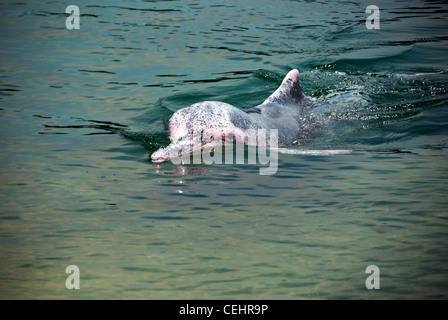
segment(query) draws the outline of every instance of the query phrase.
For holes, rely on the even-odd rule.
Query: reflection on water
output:
[[[277,299],[340,299],[447,298],[447,146],[447,5],[439,1],[376,1],[381,11],[380,31],[365,29],[366,7],[371,3],[288,1],[242,1],[231,5],[211,2],[193,3],[182,1],[121,1],[77,2],[81,12],[80,30],[65,29],[65,9],[70,3],[1,1],[0,6],[0,182],[0,298]],[[258,165],[239,164],[207,165],[152,164],[148,156],[155,150],[170,143],[165,127],[170,116],[178,109],[206,99],[223,101],[244,109],[257,105],[276,89],[288,70],[298,67],[304,92],[318,100],[320,106],[312,111],[313,125],[292,154],[280,154],[277,174],[260,177]],[[65,289],[65,267],[77,264],[81,274],[81,290]],[[366,290],[366,266],[377,265],[381,272],[381,290]],[[354,150],[351,154],[306,155],[307,150]]]

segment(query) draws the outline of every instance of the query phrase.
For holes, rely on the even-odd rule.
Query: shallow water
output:
[[[0,298],[229,299],[404,299],[448,297],[448,199],[448,105],[447,100],[448,6],[441,1],[378,1],[374,3],[294,1],[193,2],[189,1],[99,1],[92,3],[77,1],[81,14],[80,30],[65,29],[65,9],[71,2],[0,2],[0,189]],[[278,172],[271,176],[260,176],[258,165],[152,165],[148,155],[170,142],[164,127],[174,111],[202,100],[224,101],[244,109],[259,104],[276,89],[285,74],[292,68],[300,69],[303,91],[321,104],[313,113],[315,120],[297,150],[351,149],[351,154],[327,156],[279,155]],[[367,30],[365,7],[375,3],[381,10],[380,30]],[[81,273],[81,290],[66,290],[67,265],[78,265]],[[380,290],[366,290],[366,266],[377,265],[380,270]]]

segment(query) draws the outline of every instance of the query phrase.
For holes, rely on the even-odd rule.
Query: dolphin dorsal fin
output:
[[[299,73],[298,69],[293,69],[286,75],[278,89],[273,93],[264,101],[262,105],[271,103],[290,104],[298,103],[304,96],[301,89]]]

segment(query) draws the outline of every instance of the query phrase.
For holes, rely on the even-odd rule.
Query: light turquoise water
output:
[[[374,3],[294,1],[131,1],[21,2],[13,1],[0,2],[0,298],[229,299],[401,299],[448,298],[448,199],[448,106],[447,102],[448,6],[441,1],[378,1]],[[272,176],[260,176],[258,165],[154,165],[148,155],[169,142],[164,126],[174,111],[203,100],[220,100],[245,109],[257,105],[276,89],[285,74],[292,68],[300,69],[303,92],[318,99],[322,106],[315,111],[316,123],[299,149],[351,149],[350,155],[322,156],[280,155],[278,172]],[[65,29],[65,8],[72,3],[80,6],[82,27],[78,30]],[[81,273],[81,290],[65,289],[65,267],[77,264]],[[380,30],[367,30],[365,7],[375,3],[381,10]],[[380,269],[380,290],[366,290],[366,266],[377,265]]]

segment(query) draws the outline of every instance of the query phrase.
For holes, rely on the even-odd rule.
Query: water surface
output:
[[[447,102],[448,6],[442,1],[317,2],[313,1],[104,1],[77,1],[81,14],[80,30],[67,30],[65,26],[67,1],[0,2],[0,262],[0,298],[175,299],[446,299],[448,295],[448,210],[448,106]],[[280,154],[277,174],[260,177],[258,165],[152,165],[148,155],[169,143],[165,127],[170,116],[178,109],[203,100],[225,101],[243,109],[258,105],[277,88],[285,74],[292,68],[299,68],[304,93],[317,99],[321,106],[313,115],[315,119],[298,149],[351,149],[350,155],[312,156]],[[81,290],[65,289],[65,267],[76,264],[81,270]],[[365,8],[374,3],[381,9],[380,30],[367,30]],[[381,273],[381,290],[366,290],[366,266],[377,265]]]

